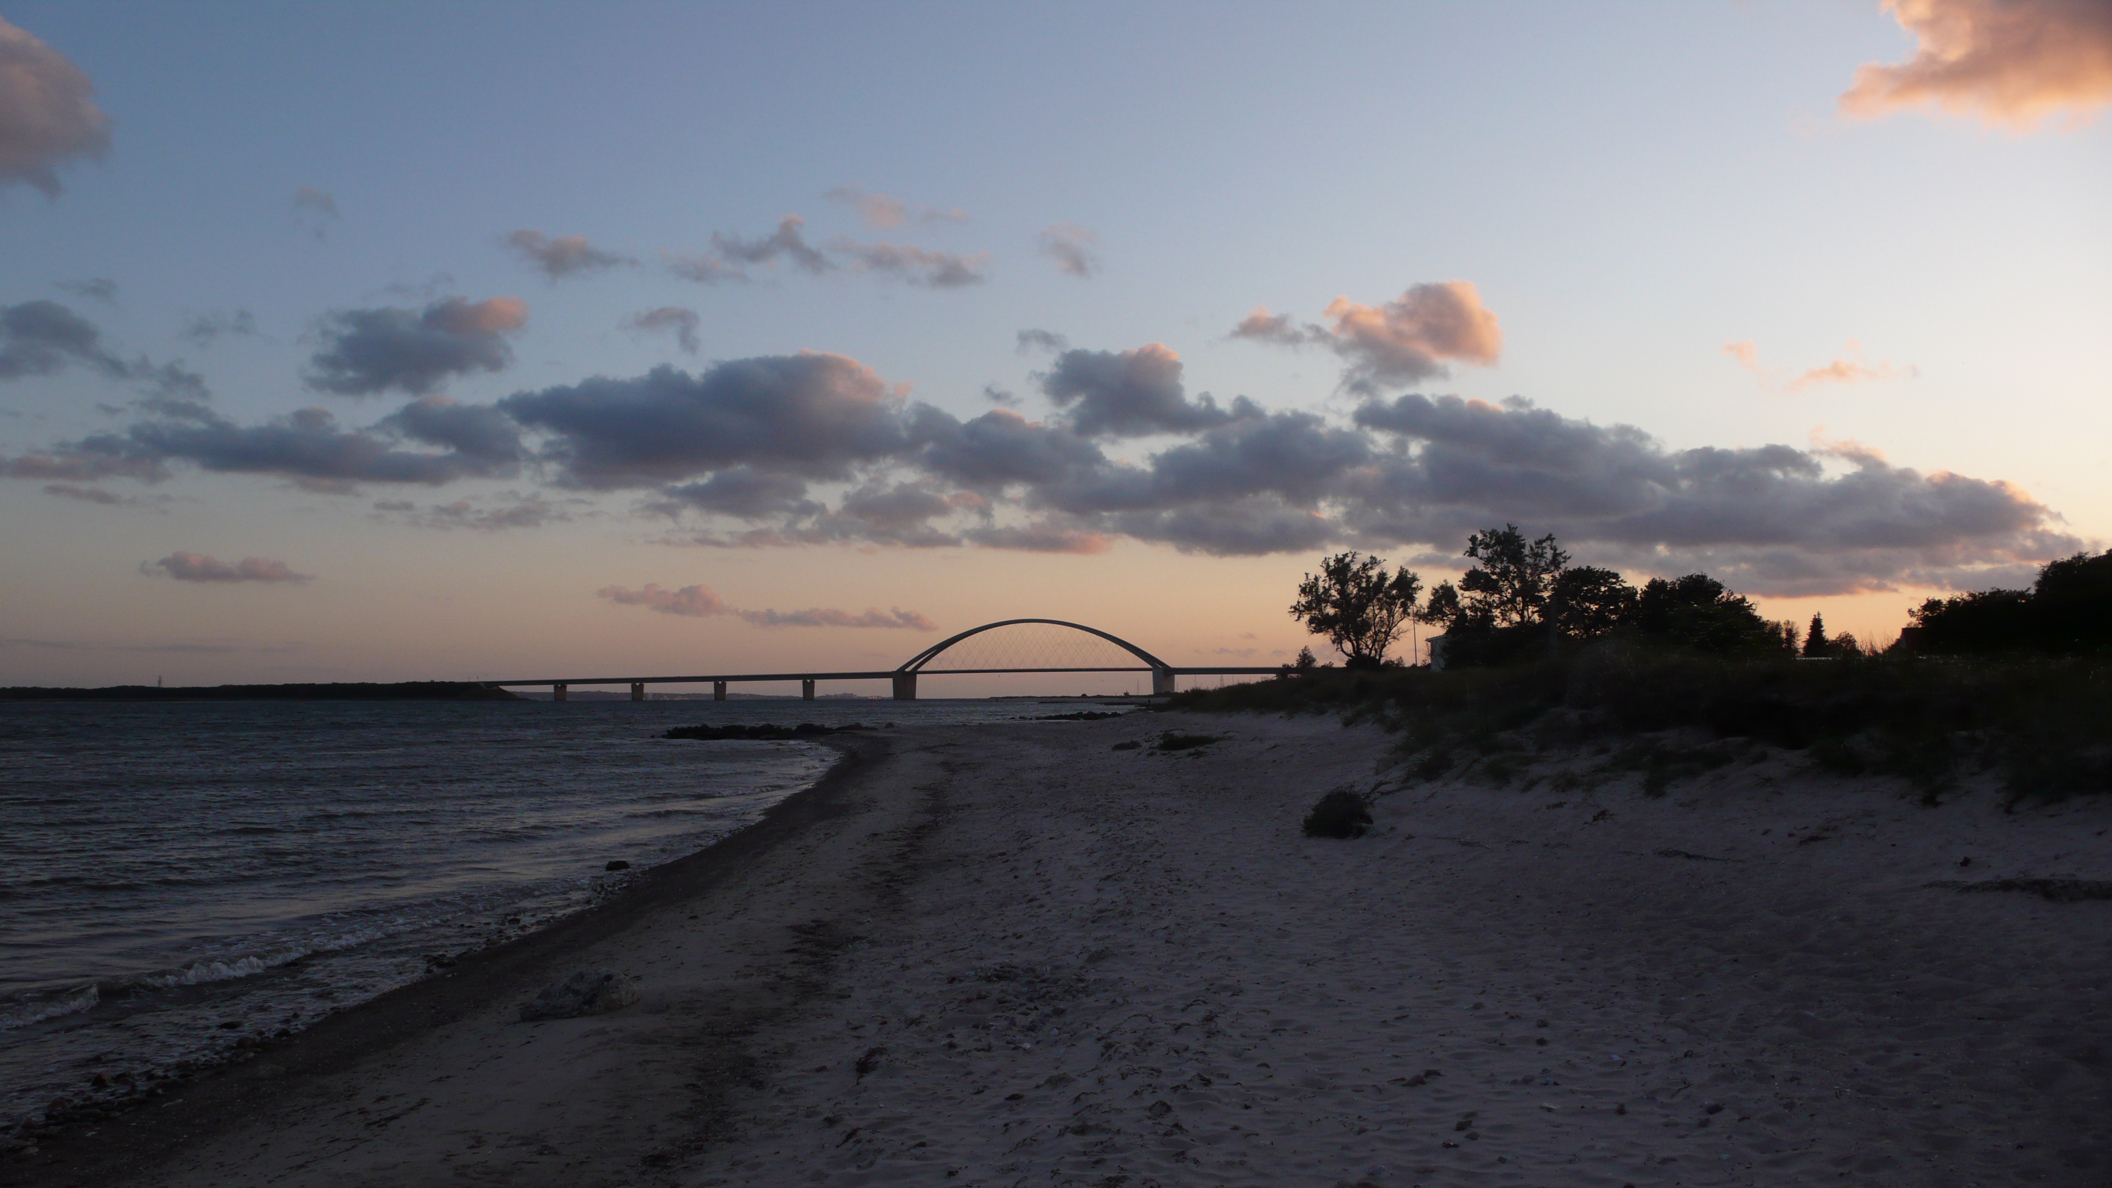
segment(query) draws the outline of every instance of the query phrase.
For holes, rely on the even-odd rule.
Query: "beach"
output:
[[[2112,902],[1932,886],[1994,879],[2112,879],[2112,806],[2080,801],[2008,811],[1985,789],[1932,809],[1901,785],[1817,775],[1802,756],[1755,746],[1654,796],[1587,748],[1549,747],[1499,787],[1466,770],[1418,780],[1381,731],[1324,718],[1134,715],[1110,720],[926,727],[839,738],[846,757],[822,780],[714,848],[647,872],[627,895],[342,1014],[125,1112],[60,1128],[0,1160],[0,1183],[224,1185],[1209,1184],[2093,1184],[2111,1180]],[[607,1014],[524,1024],[518,1008],[545,984],[589,967],[635,978],[641,1001]],[[1322,793],[1344,785],[1374,796],[1372,833],[1344,841],[1302,837],[1299,820]],[[1189,750],[1154,747],[1168,729],[1221,737]]]

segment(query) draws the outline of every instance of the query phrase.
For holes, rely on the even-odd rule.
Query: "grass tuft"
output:
[[[1337,788],[1323,796],[1304,819],[1303,832],[1305,836],[1344,839],[1360,838],[1373,822],[1367,803],[1360,794],[1345,788]]]

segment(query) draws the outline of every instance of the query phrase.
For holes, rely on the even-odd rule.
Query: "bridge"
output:
[[[818,681],[890,681],[895,700],[917,700],[919,676],[1026,673],[1150,672],[1153,696],[1173,694],[1179,677],[1215,675],[1272,675],[1281,670],[1273,666],[1175,666],[1114,635],[1082,624],[1043,618],[1023,618],[998,621],[960,632],[916,653],[898,667],[886,670],[554,678],[479,682],[489,687],[550,686],[554,700],[564,701],[571,686],[629,686],[632,701],[645,700],[647,686],[657,684],[711,684],[715,700],[726,700],[731,684],[799,681],[803,699],[814,700]],[[976,647],[975,642],[989,643],[988,632],[1025,625],[1045,625],[1083,634],[1086,652],[1042,641],[1022,647]],[[1108,655],[1108,644],[1119,654]]]

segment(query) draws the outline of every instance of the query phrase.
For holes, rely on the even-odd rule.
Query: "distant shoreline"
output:
[[[118,686],[95,688],[39,687],[0,687],[0,701],[33,702],[150,702],[274,700],[293,701],[347,700],[352,701],[512,701],[525,700],[506,690],[470,682],[423,681],[387,683],[327,683],[230,685],[190,687]]]

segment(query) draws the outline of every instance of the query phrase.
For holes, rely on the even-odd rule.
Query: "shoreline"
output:
[[[2011,813],[1986,789],[1929,809],[1899,781],[1826,777],[1797,754],[1741,743],[1730,763],[1658,788],[1586,747],[1539,749],[1502,783],[1414,776],[1378,729],[1319,718],[1165,714],[1150,719],[928,727],[846,740],[857,755],[728,850],[597,927],[584,920],[513,955],[336,1018],[343,1042],[292,1061],[267,1052],[152,1125],[179,1150],[158,1162],[120,1152],[123,1117],[49,1147],[59,1165],[0,1164],[0,1183],[208,1185],[734,1185],[760,1183],[1124,1184],[1531,1185],[2101,1185],[2112,1171],[2109,904],[1957,892],[1948,882],[2112,877],[2112,805],[2091,801]],[[521,1024],[513,1012],[539,986],[585,964],[636,976],[643,1000],[608,1015]],[[1373,795],[1374,831],[1353,842],[1301,837],[1298,822],[1321,793],[1345,785]],[[1167,730],[1215,737],[1177,752],[1151,745]]]
[[[145,1176],[163,1163],[180,1157],[183,1146],[210,1132],[236,1124],[255,1098],[275,1096],[287,1079],[329,1074],[453,1022],[530,982],[585,945],[623,934],[649,912],[703,893],[755,856],[828,811],[828,805],[863,770],[886,756],[891,740],[871,735],[832,735],[811,740],[841,753],[814,783],[771,806],[757,821],[689,854],[641,871],[617,895],[524,935],[461,956],[446,970],[328,1015],[295,1035],[256,1046],[244,1054],[177,1078],[156,1082],[156,1089],[129,1100],[105,1117],[74,1120],[42,1131],[35,1154],[0,1155],[0,1188],[46,1183],[90,1183]]]

